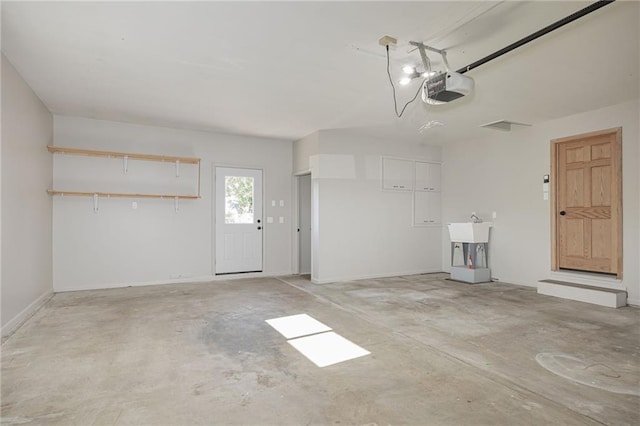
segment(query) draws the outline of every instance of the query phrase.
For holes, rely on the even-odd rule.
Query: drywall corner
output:
[[[2,269],[1,274],[1,314],[2,334],[7,330],[12,330],[38,308],[52,291],[52,201],[46,190],[52,186],[52,159],[46,148],[53,138],[53,116],[4,55],[2,55],[2,97],[1,198]]]
[[[10,336],[23,324],[40,310],[53,296],[53,291],[47,291],[40,296],[5,324],[3,323],[1,331],[2,338],[6,338]]]
[[[310,158],[311,157],[319,153],[319,132],[315,132],[293,143],[293,170],[294,174],[298,174],[307,172],[311,169]]]

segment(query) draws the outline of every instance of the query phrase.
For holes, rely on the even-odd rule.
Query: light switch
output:
[[[279,207],[284,207],[285,203],[284,205],[284,200],[280,200],[279,205],[281,206]]]
[[[274,200],[272,200],[271,205],[273,207],[277,206],[276,205],[276,201]]]
[[[285,222],[284,219],[284,217],[280,216],[279,219],[279,223],[282,224]]]
[[[267,217],[267,223],[273,223],[273,217]]]
[[[496,219],[497,217],[497,212],[495,211],[493,211],[492,216],[493,219]]]

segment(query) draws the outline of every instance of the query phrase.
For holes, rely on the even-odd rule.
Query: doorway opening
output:
[[[297,242],[298,274],[303,275],[310,275],[312,266],[311,234],[312,212],[311,206],[312,202],[312,183],[310,174],[296,176],[297,204],[297,222],[296,226],[297,236]]]

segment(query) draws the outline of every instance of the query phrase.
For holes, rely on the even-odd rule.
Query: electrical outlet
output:
[[[138,203],[135,201],[133,201],[132,204],[132,209],[135,210],[138,208]]]
[[[281,206],[279,207],[284,207],[285,203],[284,204],[284,200],[280,200],[279,205]]]

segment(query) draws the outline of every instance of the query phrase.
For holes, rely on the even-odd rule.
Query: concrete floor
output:
[[[430,274],[313,286],[305,277],[296,276],[64,293],[58,294],[2,345],[2,424],[44,424],[82,425],[101,424],[174,425],[208,424],[291,425],[326,424],[343,425],[430,424],[640,424],[640,309],[631,308],[611,309],[537,295],[534,289],[498,283],[470,285],[444,280],[445,274]],[[318,369],[263,320],[305,312],[372,353],[368,356]]]

